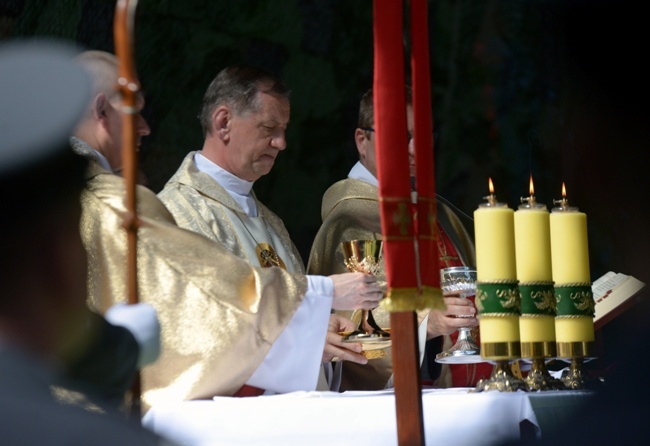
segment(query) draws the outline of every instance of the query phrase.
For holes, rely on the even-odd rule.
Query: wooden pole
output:
[[[405,90],[403,31],[403,2],[399,0],[374,0],[373,10],[374,16],[373,30],[374,36],[374,70],[373,91],[377,168],[379,187],[380,211],[388,293],[382,304],[391,312],[391,331],[398,445],[424,445],[424,438],[416,313],[418,298],[421,293],[417,260],[415,226],[413,218],[409,169]]]
[[[395,396],[398,442],[399,446],[412,445],[425,445],[421,391],[421,377],[420,372],[416,312],[391,312],[391,337],[393,345],[392,350]]]
[[[421,390],[421,383],[416,310],[444,308],[439,281],[438,251],[435,234],[436,216],[429,58],[426,0],[410,0],[406,2],[410,11],[411,62],[414,121],[414,149],[415,153],[417,205],[412,206],[407,146],[411,143],[407,139],[404,61],[404,5],[402,0],[374,0],[373,8],[374,58],[374,118],[381,221],[388,292],[381,305],[391,312],[391,330],[398,444],[403,445],[425,445]]]
[[[125,198],[127,213],[123,224],[127,234],[127,298],[129,304],[134,304],[139,302],[137,275],[137,233],[139,224],[137,216],[136,189],[138,172],[136,114],[138,113],[137,102],[140,86],[136,75],[133,48],[134,20],[137,0],[118,0],[114,20],[114,32],[115,50],[119,63],[117,88],[121,94],[122,102],[120,109],[122,116],[122,136],[123,170],[126,194]],[[137,373],[132,390],[131,401],[131,414],[139,419],[141,415],[141,388],[140,375]]]

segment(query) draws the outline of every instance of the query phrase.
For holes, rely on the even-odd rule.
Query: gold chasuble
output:
[[[322,200],[321,215],[323,222],[313,242],[307,269],[309,274],[317,274],[326,275],[345,272],[344,256],[340,245],[342,241],[360,239],[365,240],[382,239],[379,209],[378,188],[364,181],[348,178],[332,185],[325,193]],[[365,365],[344,362],[340,390],[377,390],[385,387],[393,372],[391,349],[389,348],[386,356],[371,360]],[[438,201],[438,219],[447,234],[452,235],[452,241],[465,264],[474,265],[474,248],[470,236],[454,212],[447,206]],[[390,327],[390,313],[380,307],[373,310],[373,316],[380,327]],[[442,365],[442,373],[436,384],[441,387],[451,387],[451,377],[447,365]],[[361,316],[361,311],[354,312],[339,312],[358,323]],[[417,311],[419,325],[429,310]],[[377,275],[378,280],[385,282],[385,272],[383,268]],[[443,349],[452,346],[449,336],[445,336]]]
[[[174,217],[179,226],[200,234],[222,244],[231,252],[254,265],[263,267],[280,266],[291,272],[304,274],[305,270],[300,254],[292,241],[281,219],[257,199],[251,191],[258,213],[258,217],[251,217],[242,211],[241,207],[221,185],[210,176],[198,170],[194,161],[195,150],[188,153],[178,170],[170,179],[158,196]]]
[[[198,234],[179,228],[170,214],[152,191],[139,186],[137,192],[138,215],[140,226],[138,233],[138,281],[140,300],[152,304],[158,312],[162,333],[162,354],[157,361],[143,370],[143,406],[147,408],[163,402],[207,398],[217,395],[231,395],[241,388],[262,361],[302,301],[307,285],[306,277],[288,273],[280,268],[254,268],[214,242]],[[123,179],[107,172],[95,163],[91,163],[87,187],[82,197],[83,214],[81,228],[82,238],[88,253],[89,267],[89,298],[92,305],[103,312],[113,303],[126,301],[126,233],[122,226],[125,215]]]

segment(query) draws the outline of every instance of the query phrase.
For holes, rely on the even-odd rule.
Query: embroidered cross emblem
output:
[[[399,231],[401,235],[406,236],[408,235],[408,229],[407,225],[410,225],[412,222],[411,218],[411,214],[406,204],[401,201],[398,205],[398,211],[393,216],[393,222],[399,226]]]

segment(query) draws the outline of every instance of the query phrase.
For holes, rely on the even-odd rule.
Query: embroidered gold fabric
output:
[[[162,332],[162,354],[157,361],[142,371],[143,408],[162,402],[211,397],[217,395],[231,395],[242,386],[261,362],[301,302],[307,287],[306,277],[289,273],[279,268],[255,269],[216,243],[200,235],[177,227],[173,218],[153,192],[138,186],[138,214],[141,224],[138,234],[138,280],[140,301],[151,303],[157,310]],[[89,266],[89,302],[102,312],[114,303],[126,300],[126,235],[121,223],[125,214],[123,179],[105,171],[92,163],[87,188],[82,197],[83,210],[81,232],[88,254]]]
[[[344,256],[339,242],[360,239],[382,239],[378,193],[378,188],[365,182],[353,179],[346,179],[333,184],[325,193],[322,200],[321,215],[323,222],[313,243],[307,268],[308,274],[319,274],[326,275],[345,272]],[[389,348],[387,356],[371,360],[365,365],[344,363],[341,385],[341,390],[372,390],[384,388],[392,373],[392,356]],[[447,232],[457,234],[460,240],[458,251],[464,253],[466,264],[475,264],[473,244],[469,235],[452,210],[442,203],[438,202],[438,219],[448,225]],[[373,316],[380,327],[390,327],[390,313],[380,307],[373,311]],[[448,365],[443,365],[439,385],[447,387],[452,386]],[[339,312],[358,323],[362,312]],[[428,309],[417,312],[418,325],[428,313]],[[378,280],[385,283],[385,272],[378,274]],[[448,335],[444,340],[447,349],[451,345]]]
[[[236,203],[227,191],[209,176],[198,171],[193,161],[195,152],[190,152],[186,157],[177,171],[158,195],[160,199],[171,213],[180,227],[196,232],[224,245],[228,250],[243,259],[248,259],[243,247],[244,243],[238,238],[236,230],[227,215],[226,210],[237,213],[242,213],[241,207]],[[253,194],[259,215],[279,237],[285,250],[291,258],[283,260],[292,265],[295,272],[304,274],[305,268],[301,257],[297,249],[291,241],[289,234],[281,219],[258,200]],[[243,224],[240,217],[239,224]],[[270,242],[264,240],[258,242]]]

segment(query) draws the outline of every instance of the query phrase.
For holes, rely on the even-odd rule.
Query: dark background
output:
[[[436,189],[470,215],[487,193],[488,176],[493,178],[499,199],[516,208],[521,196],[527,196],[529,174],[533,175],[537,200],[550,206],[561,197],[561,183],[566,182],[570,203],[588,214],[591,269],[593,281],[609,270],[630,274],[647,283],[650,246],[648,208],[650,186],[646,167],[648,140],[648,71],[644,13],[634,1],[578,0],[429,0],[432,94],[431,103],[434,116]],[[141,153],[141,164],[151,189],[158,192],[176,169],[187,152],[201,148],[202,136],[197,116],[204,90],[219,70],[233,63],[251,63],[280,75],[292,89],[292,110],[287,149],[279,158],[273,171],[256,184],[255,190],[261,200],[282,217],[305,259],[320,223],[320,200],[327,186],[344,177],[358,157],[353,142],[359,97],[372,85],[372,0],[139,0],[136,19],[136,65],[148,102],[144,112],[153,130]],[[0,39],[36,36],[69,39],[85,49],[113,50],[114,0],[0,0]],[[634,315],[645,323],[645,307]]]

